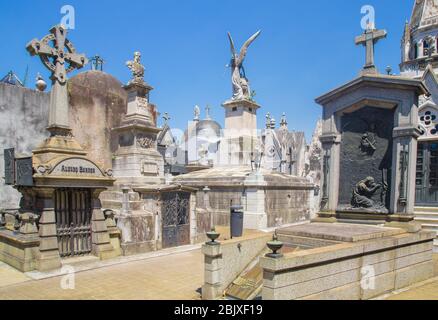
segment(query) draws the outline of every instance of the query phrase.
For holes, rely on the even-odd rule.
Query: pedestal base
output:
[[[59,254],[60,253],[56,251],[42,252],[40,251],[38,257],[36,261],[36,269],[41,272],[43,272],[58,269],[62,267],[61,259]]]
[[[385,227],[400,228],[409,233],[415,233],[421,231],[421,224],[414,221],[414,215],[400,215],[394,214],[390,215],[388,214],[354,211],[338,211],[336,212],[322,212],[318,213],[318,217],[311,221],[315,223],[350,223],[355,224],[378,225],[384,225]]]

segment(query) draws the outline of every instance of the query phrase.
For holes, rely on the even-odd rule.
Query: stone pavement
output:
[[[24,278],[17,277],[15,282],[23,282],[17,284],[13,282],[4,284],[3,279],[8,277],[4,268],[0,268],[0,300],[10,299],[39,300],[59,300],[63,299],[94,300],[113,300],[117,299],[128,300],[142,299],[140,300],[155,299],[181,300],[200,299],[200,294],[196,291],[202,286],[204,273],[203,259],[200,249],[138,261],[129,262],[76,273],[75,278],[75,290],[66,290],[61,287],[61,283],[66,283],[67,276],[59,276],[38,280],[30,280],[20,273]]]
[[[150,257],[139,260],[131,260],[135,257],[125,258],[132,259],[89,269],[83,268],[75,274],[75,289],[69,290],[61,288],[61,283],[65,282],[66,276],[48,275],[39,279],[33,273],[24,274],[0,262],[0,300],[14,300],[18,299],[31,300],[37,299],[42,300],[58,300],[62,299],[89,300],[134,300],[138,299],[143,300],[151,299],[166,300],[191,300],[200,298],[199,290],[203,283],[204,272],[203,257],[199,247],[189,247],[161,253],[151,253]],[[378,298],[380,299],[397,300],[438,300],[438,255],[435,255],[437,277],[396,292]],[[249,232],[244,236],[251,236]]]

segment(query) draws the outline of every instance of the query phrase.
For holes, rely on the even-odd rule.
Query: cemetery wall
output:
[[[47,118],[50,99],[50,95],[46,93],[11,85],[0,83],[0,185],[0,209],[14,209],[18,208],[21,194],[10,186],[5,186],[4,181],[4,158],[3,149],[10,148],[15,148],[17,153],[30,155],[32,150],[47,137],[46,129],[48,122]]]

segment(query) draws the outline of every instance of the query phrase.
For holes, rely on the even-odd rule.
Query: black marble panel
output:
[[[391,188],[392,142],[392,136],[394,124],[394,110],[371,107],[366,107],[351,113],[343,115],[341,119],[342,133],[340,164],[339,209],[342,210],[388,212],[389,204]]]

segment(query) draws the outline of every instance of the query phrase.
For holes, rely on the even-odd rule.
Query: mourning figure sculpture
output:
[[[357,183],[353,190],[353,194],[351,204],[355,208],[371,209],[374,208],[381,208],[383,205],[374,201],[372,198],[376,192],[380,189],[384,190],[385,186],[381,184],[376,183],[373,177],[367,177],[367,178]]]

